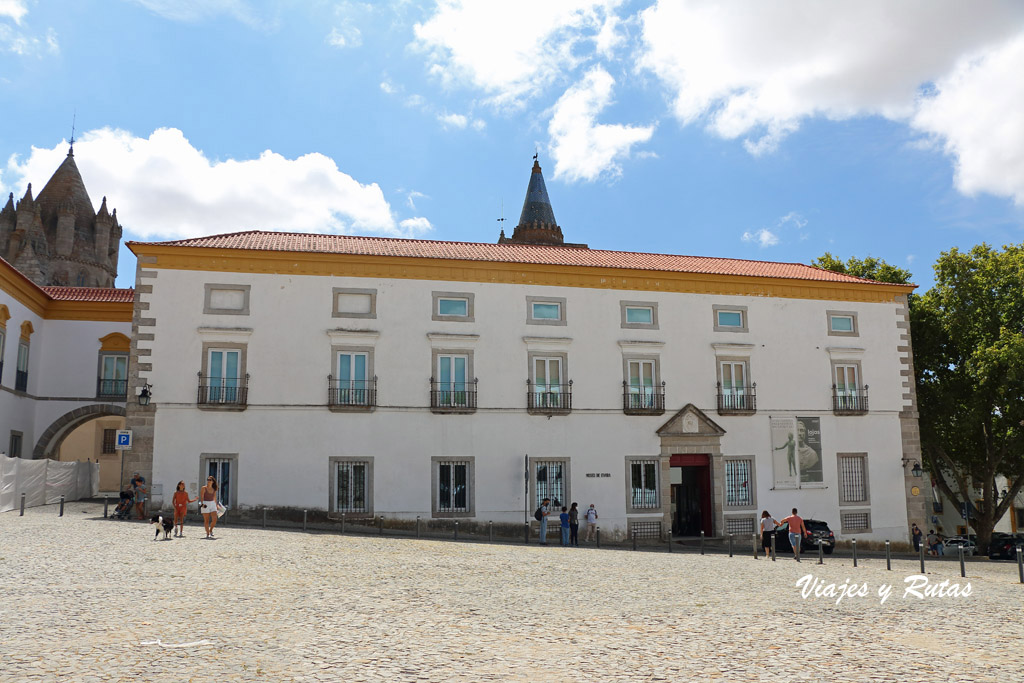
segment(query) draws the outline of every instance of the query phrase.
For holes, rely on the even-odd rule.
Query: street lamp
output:
[[[919,461],[915,459],[909,458],[902,458],[902,464],[905,469],[909,463],[913,463],[911,470],[912,475],[917,478],[921,478],[923,471]]]
[[[147,406],[150,404],[152,389],[152,384],[146,383],[142,389],[138,396],[138,401],[140,406]]]

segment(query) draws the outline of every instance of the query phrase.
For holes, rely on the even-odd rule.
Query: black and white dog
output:
[[[165,537],[164,540],[170,540],[170,534],[174,527],[173,521],[169,520],[158,514],[153,516],[150,523],[158,525],[154,539],[157,540],[162,529]]]

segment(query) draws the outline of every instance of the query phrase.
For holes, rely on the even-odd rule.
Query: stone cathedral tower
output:
[[[113,287],[117,272],[118,253],[122,231],[117,219],[116,210],[108,212],[105,196],[99,211],[95,211],[75,161],[72,146],[63,162],[34,199],[30,183],[24,196],[15,204],[13,193],[0,211],[0,255],[31,280],[41,286]]]

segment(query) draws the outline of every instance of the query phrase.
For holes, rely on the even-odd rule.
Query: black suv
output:
[[[835,547],[835,538],[827,523],[819,520],[805,519],[804,524],[811,536],[804,536],[801,543],[801,553],[813,552],[817,550],[819,539],[825,554],[832,554]],[[776,552],[792,552],[792,548],[788,534],[788,523],[776,527],[774,532],[776,541]]]
[[[992,534],[988,553],[989,559],[1001,559],[1016,560],[1016,548],[1024,546],[1024,535],[1020,534],[1014,535],[997,532]]]

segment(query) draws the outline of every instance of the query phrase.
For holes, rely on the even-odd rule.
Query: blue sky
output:
[[[157,240],[258,228],[494,242],[502,211],[509,231],[519,217],[534,152],[538,151],[556,216],[567,240],[597,248],[807,262],[828,250],[842,258],[873,255],[910,269],[919,285],[930,286],[934,259],[949,247],[1021,242],[1024,230],[1024,3],[954,1],[721,3],[610,0],[382,2],[203,0],[0,0],[0,190],[22,196],[29,181],[38,192],[66,154],[73,115],[76,119],[76,159],[95,205],[105,194],[125,229],[125,239]],[[133,256],[122,249],[118,286],[133,286]]]

